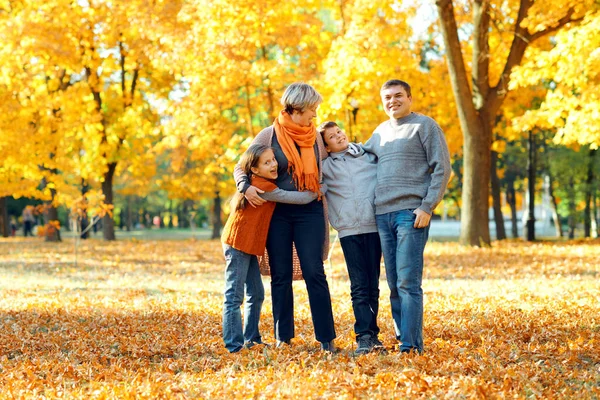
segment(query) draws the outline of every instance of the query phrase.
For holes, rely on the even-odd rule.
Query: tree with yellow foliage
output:
[[[580,21],[598,7],[593,0],[572,1],[567,3],[555,2],[551,4],[539,1],[527,0],[504,2],[481,0],[465,3],[449,0],[436,0],[453,90],[459,112],[459,117],[464,137],[464,181],[462,198],[461,243],[473,245],[489,245],[490,239],[488,221],[490,166],[493,122],[502,106],[510,87],[511,75],[514,68],[521,64],[526,51],[532,44],[572,22]],[[463,22],[470,35],[468,42],[459,37],[459,22]],[[472,61],[467,64],[464,60],[470,56]],[[466,13],[471,12],[471,19]]]
[[[26,147],[36,146],[45,148],[45,156],[29,148],[28,153],[42,168],[45,190],[50,192],[49,200],[56,204],[64,201],[55,197],[68,194],[67,186],[78,187],[72,184],[61,186],[54,180],[100,182],[105,204],[113,204],[113,182],[119,171],[117,167],[122,160],[148,159],[148,153],[158,132],[159,120],[157,104],[168,96],[174,84],[174,78],[169,67],[162,60],[168,56],[173,44],[165,33],[176,31],[176,17],[182,2],[114,1],[116,2],[51,0],[18,3],[19,9],[11,9],[14,18],[4,26],[6,31],[15,30],[21,35],[12,39],[17,58],[22,60],[21,64],[14,63],[13,73],[27,74],[30,78],[10,76],[11,83],[21,85],[19,111],[21,115],[26,114],[21,125],[28,123],[38,140],[28,138]],[[115,239],[113,219],[108,214],[104,219],[104,237],[109,241]],[[149,164],[135,161],[127,163],[126,167],[136,166],[136,175],[148,180],[154,171],[151,167],[146,174],[140,173]],[[14,163],[32,169],[32,160],[22,159]],[[36,196],[35,190],[30,188],[24,195]]]

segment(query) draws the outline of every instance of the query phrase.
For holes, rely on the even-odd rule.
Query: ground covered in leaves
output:
[[[220,337],[224,262],[218,241],[122,241],[113,243],[91,240],[80,244],[76,265],[74,241],[54,245],[35,239],[0,239],[0,398],[273,398],[600,398],[600,241],[528,244],[520,242],[495,243],[491,249],[466,248],[453,243],[429,243],[426,250],[424,332],[426,352],[423,356],[400,354],[396,351],[388,300],[389,291],[382,274],[380,324],[388,353],[354,357],[353,321],[348,280],[339,244],[326,268],[332,294],[340,352],[331,356],[320,352],[314,338],[304,283],[294,283],[296,336],[290,349],[254,348],[232,356],[224,348]],[[273,342],[269,280],[264,279],[267,296],[260,325],[266,342]]]

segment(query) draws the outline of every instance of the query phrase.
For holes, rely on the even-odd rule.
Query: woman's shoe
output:
[[[290,339],[282,341],[277,339],[275,347],[278,348],[283,348],[285,346],[291,346],[291,340]]]
[[[335,347],[334,340],[332,340],[328,342],[321,342],[321,350],[326,352],[333,353],[337,352],[337,348]]]

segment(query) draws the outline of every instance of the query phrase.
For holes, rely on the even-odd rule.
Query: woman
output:
[[[278,346],[289,344],[294,335],[292,278],[293,272],[294,245],[307,288],[315,335],[324,351],[335,351],[333,341],[336,337],[329,289],[324,271],[323,260],[328,248],[328,236],[323,202],[320,197],[307,205],[300,205],[277,203],[271,221],[266,244],[270,266],[275,338]],[[321,95],[310,85],[303,83],[294,83],[287,88],[281,99],[283,107],[273,125],[264,129],[255,137],[252,144],[263,144],[273,147],[278,165],[278,177],[275,184],[281,189],[291,191],[310,191],[320,193],[321,161],[327,154],[321,136],[317,134],[313,120],[316,116],[316,109],[322,101]],[[243,193],[251,205],[258,206],[269,199],[268,194],[252,186],[238,164],[233,174],[239,191]]]

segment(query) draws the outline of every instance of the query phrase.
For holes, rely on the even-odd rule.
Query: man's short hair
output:
[[[380,91],[382,91],[391,87],[398,86],[402,86],[405,90],[408,97],[412,97],[410,85],[406,82],[401,80],[395,79],[391,79],[393,80],[389,80],[383,84]]]

